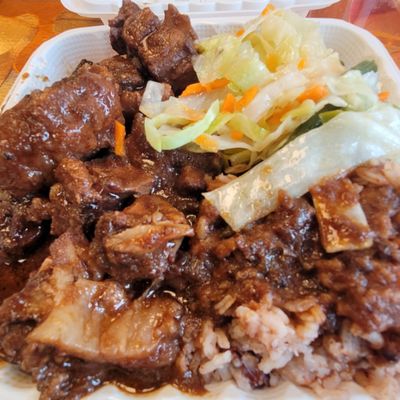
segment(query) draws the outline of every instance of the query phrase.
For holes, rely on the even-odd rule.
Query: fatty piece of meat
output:
[[[0,265],[9,264],[28,254],[44,239],[47,232],[43,222],[49,219],[47,203],[46,199],[38,198],[30,199],[28,198],[17,201],[9,192],[0,190]]]
[[[361,250],[372,246],[372,242],[371,234],[367,220],[359,201],[359,186],[354,184],[347,178],[338,179],[338,177],[325,179],[310,189],[318,221],[321,241],[325,249],[329,253],[334,253],[347,250]]]
[[[106,67],[112,75],[115,81],[119,86],[119,92],[122,109],[127,115],[132,116],[139,110],[144,87],[146,83],[144,75],[144,69],[139,59],[135,57],[130,58],[120,55],[101,61],[99,65]]]
[[[85,162],[74,159],[64,159],[57,168],[55,173],[58,183],[52,186],[50,193],[50,205],[52,220],[52,233],[57,236],[68,230],[76,230],[80,231],[90,227],[104,212],[119,209],[122,205],[124,200],[132,196],[150,193],[152,186],[152,177],[141,169],[134,167],[123,159],[111,157]]]
[[[144,128],[144,115],[137,113],[133,122],[131,133],[127,136],[126,143],[126,148],[127,156],[132,165],[143,168],[154,177],[154,186],[153,193],[166,197],[171,204],[187,215],[193,214],[197,214],[200,201],[202,197],[201,193],[205,187],[207,179],[211,178],[221,173],[223,166],[223,161],[220,155],[213,153],[196,153],[181,149],[169,151],[158,152],[152,148],[145,137]]]
[[[130,206],[119,212],[105,213],[100,219],[96,226],[95,238],[91,246],[91,259],[95,262],[103,265],[104,271],[120,282],[129,283],[137,279],[163,279],[165,273],[175,258],[176,253],[184,237],[193,235],[193,230],[183,214],[161,197],[153,195],[146,195],[140,197]]]
[[[148,389],[171,379],[171,367],[178,353],[185,323],[183,307],[174,299],[167,295],[155,298],[129,300],[123,288],[112,281],[96,282],[90,280],[85,267],[84,257],[87,250],[85,241],[70,233],[65,233],[51,245],[50,254],[38,272],[32,275],[24,289],[7,299],[0,307],[0,357],[17,365],[36,380],[42,399],[59,400],[69,398],[79,399],[103,382],[117,379],[121,383],[129,383],[140,389]],[[52,324],[58,320],[59,324]]]
[[[4,112],[0,117],[0,188],[7,190],[19,197],[41,189],[52,184],[54,180],[53,170],[64,157],[83,159],[90,157],[98,151],[113,146],[114,122],[122,118],[118,89],[110,72],[105,67],[85,65],[70,77],[57,82],[43,91],[36,91],[25,97],[13,108]]]
[[[137,299],[132,302],[128,300],[122,287],[112,281],[96,282],[81,279],[66,289],[64,296],[60,303],[56,304],[48,318],[29,334],[27,341],[54,347],[59,351],[85,360],[118,365],[125,368],[157,368],[173,364],[180,348],[179,341],[182,331],[180,323],[183,313],[183,307],[171,297],[142,299]],[[72,332],[70,326],[74,327]]]
[[[50,245],[50,257],[46,258],[39,270],[31,275],[25,287],[19,292],[6,299],[0,307],[0,356],[10,362],[19,364],[23,363],[23,354],[26,346],[25,338],[35,326],[47,318],[56,303],[60,301],[63,291],[78,278],[84,278],[88,277],[83,259],[83,255],[86,250],[86,244],[84,240],[67,232]]]
[[[140,42],[138,52],[139,57],[153,78],[160,82],[170,83],[175,94],[182,92],[187,85],[198,81],[192,62],[192,57],[197,54],[194,43],[197,38],[196,34],[192,27],[188,16],[180,14],[176,8],[170,4],[165,12],[165,17],[160,27]]]

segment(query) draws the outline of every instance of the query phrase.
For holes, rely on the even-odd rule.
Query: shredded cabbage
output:
[[[140,110],[146,117],[145,127],[147,140],[158,151],[173,149],[185,145],[192,151],[219,151],[226,160],[226,172],[240,174],[280,149],[298,136],[337,117],[341,112],[370,110],[381,103],[378,96],[380,85],[372,61],[361,63],[361,69],[346,71],[337,53],[326,47],[315,23],[286,10],[274,10],[247,23],[239,32],[231,34],[221,34],[199,42],[197,46],[200,54],[194,58],[194,67],[203,89],[199,94],[170,98],[162,102],[163,85],[150,81],[145,90]],[[223,79],[227,81],[213,91],[211,83]],[[333,114],[319,115],[320,110],[340,110]]]
[[[204,194],[205,198],[216,208],[224,219],[236,232],[249,223],[269,214],[276,207],[278,192],[284,190],[293,197],[300,197],[321,179],[326,176],[330,176],[343,172],[368,160],[387,156],[400,151],[400,110],[389,105],[379,104],[376,108],[363,112],[345,112],[341,113],[321,127],[310,131],[294,140],[267,159],[253,168],[244,175],[213,191]]]
[[[372,107],[378,103],[378,98],[376,88],[371,87],[369,81],[357,70],[351,70],[337,78],[333,78],[327,79],[327,84],[331,92],[332,93],[346,101],[348,110],[360,111],[364,111]]]
[[[164,124],[171,122],[165,114],[152,119],[146,118],[145,121],[145,131],[146,137],[151,146],[158,151],[175,149],[180,147],[193,141],[208,129],[217,116],[219,111],[219,102],[215,101],[211,106],[204,117],[200,120],[194,123],[188,125],[181,129],[171,128]],[[174,122],[182,123],[182,119]]]
[[[231,81],[240,90],[244,91],[255,85],[262,85],[269,79],[269,73],[267,67],[260,59],[258,54],[254,49],[249,42],[244,42],[233,35],[223,34],[212,38],[205,41],[200,44],[201,55],[194,61],[194,67],[199,78],[200,82],[210,82],[219,78],[225,78]]]

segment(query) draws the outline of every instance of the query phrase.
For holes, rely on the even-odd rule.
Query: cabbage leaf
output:
[[[343,112],[320,127],[300,136],[243,175],[227,184],[203,195],[219,212],[232,229],[238,231],[246,225],[270,213],[276,208],[279,190],[283,190],[293,197],[299,197],[303,195],[323,178],[336,175],[371,159],[388,156],[393,153],[400,151],[400,110],[387,104],[379,104],[379,106],[364,112]]]

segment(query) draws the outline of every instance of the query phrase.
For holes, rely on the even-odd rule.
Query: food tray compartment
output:
[[[4,109],[12,107],[25,95],[36,89],[40,89],[70,74],[82,58],[99,61],[114,54],[109,44],[107,26],[80,28],[64,32],[40,46],[32,55],[22,70],[3,104]],[[365,30],[340,20],[328,19],[315,19],[320,25],[322,35],[327,45],[338,51],[345,65],[349,67],[365,59],[374,59],[378,63],[381,80],[385,89],[390,91],[392,96],[391,100],[400,104],[400,72],[381,42]],[[230,382],[213,385],[210,393],[200,397],[187,395],[170,386],[145,395],[147,400],[192,400],[196,399],[203,400],[317,400],[317,396],[307,390],[286,382],[274,388],[247,393],[242,391]],[[38,400],[38,394],[30,380],[11,366],[4,363],[0,367],[0,400]],[[212,23],[202,20],[194,21],[193,25],[201,38],[217,33],[237,30],[241,24],[241,19],[215,18]],[[351,383],[345,383],[333,397],[329,393],[318,397],[319,400],[335,399],[341,393],[347,400],[373,400],[361,388]],[[90,400],[130,400],[143,398],[119,391],[116,387],[106,386],[85,399]]]

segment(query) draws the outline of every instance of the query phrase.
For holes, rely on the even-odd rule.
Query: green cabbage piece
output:
[[[167,125],[160,125],[160,120],[156,120],[161,116],[152,119],[146,118],[145,121],[145,131],[146,139],[154,149],[158,151],[175,149],[183,146],[193,141],[207,130],[216,118],[219,112],[219,102],[217,99],[211,106],[203,118],[196,122],[179,129],[175,127]],[[173,119],[168,119],[167,117],[163,116],[161,123],[172,123],[177,122]]]
[[[299,197],[303,195],[323,178],[341,173],[371,159],[389,156],[394,153],[400,151],[400,110],[387,104],[381,103],[374,108],[364,112],[343,112],[320,127],[312,130],[297,138],[240,177],[221,187],[211,192],[205,193],[204,197],[216,208],[233,230],[238,231],[248,224],[270,213],[276,208],[279,190],[283,190],[293,197]]]
[[[197,57],[194,63],[194,68],[201,83],[207,83],[219,78],[223,77],[229,80],[238,88],[243,92],[255,85],[263,85],[269,78],[269,71],[249,42],[243,42],[237,37],[227,34],[223,34],[204,41],[199,44],[199,50],[201,54]]]

